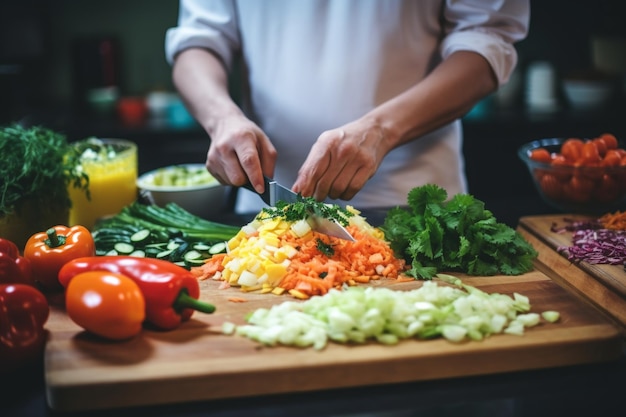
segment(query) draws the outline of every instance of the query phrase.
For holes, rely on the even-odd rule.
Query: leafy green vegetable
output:
[[[298,195],[297,201],[293,203],[288,203],[282,200],[277,202],[275,207],[269,207],[263,208],[260,214],[264,218],[275,218],[279,217],[284,219],[289,222],[294,222],[305,219],[312,213],[324,218],[335,220],[339,223],[344,226],[348,225],[350,216],[353,216],[353,213],[335,204],[328,204],[316,201],[313,197],[305,197]]]
[[[22,202],[28,201],[36,205],[47,205],[56,204],[60,207],[71,207],[71,202],[67,189],[70,184],[88,193],[88,175],[78,171],[78,156],[71,152],[71,148],[64,135],[42,127],[33,127],[25,128],[19,125],[0,127],[0,153],[3,159],[0,168],[0,218],[19,209]]]
[[[517,275],[530,271],[537,252],[521,235],[507,225],[497,222],[493,214],[484,208],[484,203],[468,194],[457,194],[447,201],[447,191],[436,185],[428,184],[412,189],[408,195],[408,208],[397,207],[389,211],[381,228],[397,256],[404,258],[411,267],[406,273],[418,279],[430,279],[441,271],[456,271],[474,275]]]

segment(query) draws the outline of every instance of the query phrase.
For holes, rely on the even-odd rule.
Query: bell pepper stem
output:
[[[61,246],[65,244],[66,238],[66,237],[62,235],[58,235],[55,228],[51,228],[46,231],[46,232],[48,239],[46,239],[46,243],[49,247],[53,248]]]
[[[173,308],[177,311],[181,311],[186,308],[189,308],[206,313],[213,313],[215,310],[215,306],[201,301],[190,296],[187,291],[183,289],[179,293],[173,304]]]

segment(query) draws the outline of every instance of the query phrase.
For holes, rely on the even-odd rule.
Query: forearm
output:
[[[463,116],[479,101],[497,88],[497,82],[489,64],[482,56],[472,52],[458,52],[452,55],[423,80],[405,92],[382,104],[365,115],[363,119],[368,124],[380,127],[384,133],[389,150],[432,131]]]
[[[220,60],[207,50],[193,48],[181,52],[176,59],[173,70],[173,82],[180,93],[190,112],[210,135],[216,129],[219,122],[233,116],[240,117],[244,115],[230,96],[228,89],[228,75]]]

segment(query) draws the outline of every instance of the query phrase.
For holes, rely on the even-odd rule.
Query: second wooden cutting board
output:
[[[565,214],[563,215],[534,216],[522,217],[519,222],[518,231],[538,250],[539,254],[536,264],[537,268],[554,280],[568,289],[582,300],[588,302],[611,318],[626,331],[626,273],[624,266],[618,265],[590,264],[585,262],[573,263],[557,250],[560,247],[568,247],[573,245],[571,232],[557,233],[552,230],[552,226],[561,227],[567,224],[566,220],[585,220],[589,217]]]

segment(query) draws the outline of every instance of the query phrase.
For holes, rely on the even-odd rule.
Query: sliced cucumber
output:
[[[195,243],[193,247],[195,250],[203,252],[208,251],[212,247],[204,243]]]
[[[146,252],[142,250],[134,250],[134,251],[130,253],[130,256],[143,258],[146,257]]]
[[[168,249],[166,250],[160,251],[160,252],[156,254],[156,258],[160,259],[164,259],[170,256],[170,254],[174,251],[169,249]]]
[[[121,242],[114,244],[114,249],[120,254],[128,255],[128,254],[132,253],[135,249],[133,245],[127,243]]]
[[[117,256],[118,254],[118,252],[114,249],[113,249],[106,252],[106,256]]]
[[[224,252],[226,250],[227,244],[226,242],[218,242],[213,245],[209,248],[208,252],[212,255]]]
[[[167,247],[168,250],[174,250],[180,247],[181,243],[177,242],[179,241],[171,240],[172,241],[168,242]]]
[[[186,252],[183,257],[185,261],[188,261],[202,259],[203,257],[201,253],[195,250],[191,250],[187,252]]]
[[[139,243],[147,243],[147,240],[149,240],[151,233],[151,231],[147,229],[143,229],[133,234],[130,238],[132,242]]]

